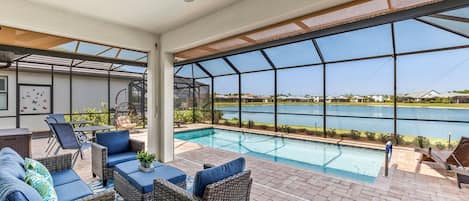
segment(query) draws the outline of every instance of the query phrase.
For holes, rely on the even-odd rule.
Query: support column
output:
[[[174,74],[173,58],[172,54],[166,53],[163,45],[159,45],[157,50],[152,51],[149,56],[148,77],[147,79],[148,83],[148,132],[147,149],[152,153],[156,153],[158,161],[167,162],[174,159],[173,119],[173,101],[174,96],[173,92],[174,82]]]
[[[391,23],[391,31],[393,50],[393,97],[393,137],[396,143],[397,144],[401,143],[398,141],[397,134],[397,62],[396,49],[395,34],[394,27],[394,23]]]
[[[107,73],[107,108],[108,112],[107,113],[108,121],[108,125],[111,125],[111,96],[110,98],[111,94],[111,77],[110,70],[108,70]]]
[[[16,93],[15,91],[16,100],[17,100],[15,104],[16,104],[15,115],[16,128],[20,128],[20,107],[19,102],[20,98],[19,91],[19,66],[18,62],[19,61],[15,62],[15,85]]]
[[[214,77],[211,77],[211,90],[210,88],[211,92],[211,124],[214,124],[215,122],[215,115],[214,117],[215,113],[214,108],[215,100],[214,83]]]

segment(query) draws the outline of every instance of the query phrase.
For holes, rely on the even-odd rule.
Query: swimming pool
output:
[[[281,163],[293,166],[351,179],[364,182],[373,183],[378,175],[384,159],[384,151],[326,143],[307,141],[250,133],[211,128],[209,129],[204,129],[189,131],[175,133],[175,138],[181,140],[187,141],[210,147],[217,148],[248,155]]]

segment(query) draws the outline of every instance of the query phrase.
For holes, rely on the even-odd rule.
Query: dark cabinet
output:
[[[18,128],[16,129],[0,129],[0,148],[7,147],[11,147],[23,157],[27,157],[31,158],[31,138],[32,134],[29,130],[29,129],[22,128]]]

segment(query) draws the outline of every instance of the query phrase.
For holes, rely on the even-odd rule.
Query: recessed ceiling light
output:
[[[184,2],[189,2],[187,3],[192,2],[195,0],[184,0]]]

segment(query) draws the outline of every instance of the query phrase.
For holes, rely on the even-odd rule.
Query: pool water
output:
[[[187,141],[210,147],[217,148],[260,158],[297,167],[320,172],[354,180],[364,182],[373,183],[378,175],[384,160],[384,151],[326,143],[300,140],[250,133],[210,128],[176,133],[175,138],[181,140]]]

